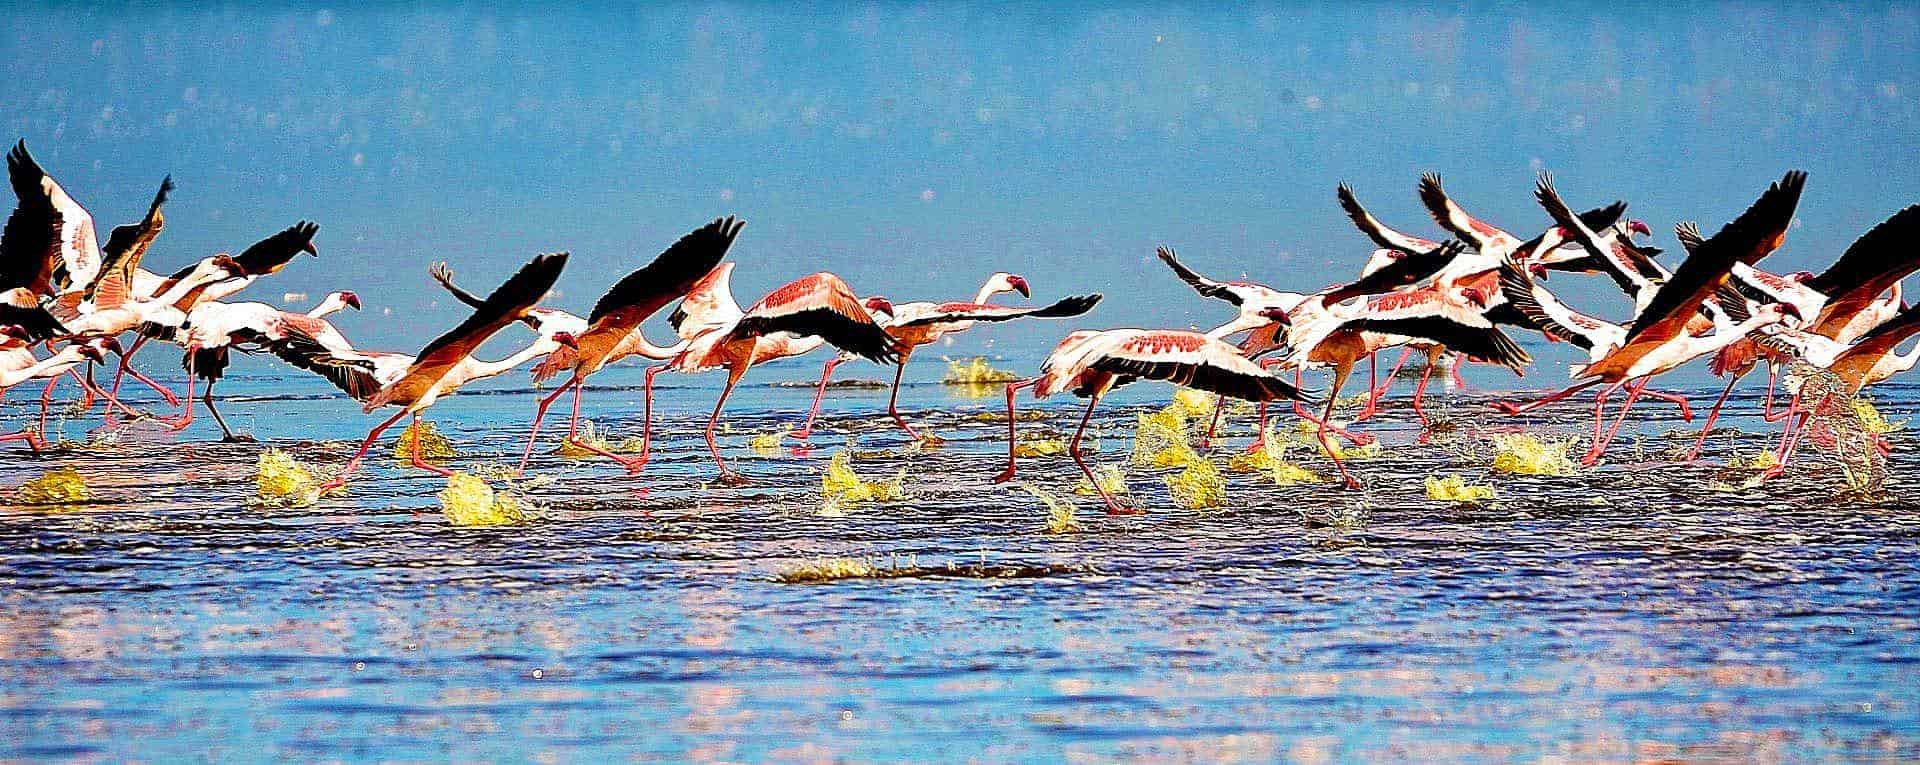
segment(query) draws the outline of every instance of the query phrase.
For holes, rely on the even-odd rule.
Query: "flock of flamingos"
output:
[[[484,298],[460,288],[443,263],[430,271],[437,283],[474,309],[472,315],[413,354],[358,349],[325,317],[360,302],[352,292],[333,292],[307,313],[226,299],[316,250],[314,224],[301,222],[234,255],[213,255],[164,276],[142,268],[142,257],[162,230],[170,180],[164,181],[144,217],[99,239],[91,216],[37,163],[21,141],[6,157],[17,202],[0,242],[0,388],[44,379],[39,426],[1,437],[41,449],[51,392],[63,377],[79,384],[83,409],[102,401],[106,419],[146,416],[116,399],[124,375],[154,389],[182,414],[163,420],[177,431],[193,419],[196,381],[205,383],[200,397],[228,440],[238,440],[215,407],[213,392],[234,351],[268,354],[325,378],[371,412],[389,406],[400,410],[374,427],[327,490],[342,486],[385,431],[466,385],[532,363],[535,380],[562,380],[539,404],[520,464],[524,471],[545,413],[563,393],[574,394],[568,440],[639,471],[647,460],[655,374],[725,370],[728,377],[704,432],[723,485],[744,481],[724,461],[713,435],[727,397],[750,366],[833,346],[806,424],[796,435],[806,438],[835,365],[855,358],[896,367],[889,413],[910,436],[920,437],[896,409],[900,374],[915,349],[980,322],[1081,316],[1102,296],[1071,296],[1041,307],[994,304],[997,294],[1031,292],[1019,275],[995,273],[969,301],[907,303],[857,295],[843,280],[825,271],[795,279],[742,311],[730,293],[731,262],[722,262],[745,223],[728,216],[699,227],[614,284],[584,318],[541,305],[568,259],[567,253],[539,254]],[[1783,410],[1773,408],[1773,391],[1783,364],[1796,360],[1833,373],[1848,394],[1914,367],[1920,348],[1899,355],[1895,346],[1920,330],[1920,309],[1903,306],[1899,282],[1920,266],[1920,204],[1902,209],[1861,237],[1821,273],[1772,274],[1756,266],[1784,242],[1807,178],[1797,170],[1772,183],[1746,211],[1709,237],[1689,222],[1674,227],[1686,255],[1672,270],[1660,261],[1647,224],[1625,217],[1625,202],[1575,213],[1543,173],[1534,194],[1553,224],[1526,240],[1469,215],[1430,173],[1417,186],[1422,203],[1452,239],[1430,240],[1389,228],[1367,212],[1345,184],[1337,192],[1342,210],[1375,247],[1356,280],[1305,294],[1205,278],[1162,248],[1159,257],[1199,294],[1232,304],[1238,315],[1209,332],[1162,329],[1078,330],[1065,335],[1034,377],[1006,385],[1010,455],[1001,482],[1014,476],[1014,398],[1025,388],[1037,399],[1067,390],[1089,402],[1067,450],[1115,513],[1128,511],[1103,489],[1080,453],[1080,440],[1101,396],[1136,379],[1159,380],[1262,404],[1282,400],[1313,424],[1348,487],[1358,486],[1331,439],[1370,440],[1331,423],[1333,403],[1359,361],[1395,347],[1429,354],[1428,376],[1446,355],[1521,371],[1532,359],[1502,328],[1538,332],[1586,351],[1572,386],[1526,403],[1497,402],[1496,409],[1514,415],[1598,386],[1588,465],[1600,460],[1634,403],[1644,396],[1674,402],[1691,419],[1684,397],[1647,388],[1653,378],[1702,357],[1728,381],[1688,459],[1694,458],[1737,380],[1763,361],[1769,368],[1767,418],[1786,421],[1772,474],[1785,469],[1805,423],[1827,400],[1803,401],[1797,387]],[[638,456],[613,454],[577,437],[583,382],[607,365],[636,356],[665,363],[648,368],[642,446]],[[1619,286],[1633,307],[1620,324],[1576,311],[1541,286],[1553,271],[1604,275]],[[128,364],[131,356],[153,341],[180,346],[189,376],[184,401]],[[535,341],[504,359],[486,362],[473,355],[490,337],[517,322],[535,331]],[[669,320],[678,342],[656,346],[640,331],[643,322],[677,300]],[[1300,378],[1309,367],[1331,370],[1330,391],[1310,394]],[[96,385],[92,372],[110,351],[119,358],[111,385]],[[1358,420],[1371,415],[1385,388],[1374,387]],[[1412,396],[1421,420],[1425,375]],[[415,452],[415,467],[448,475]],[[1610,428],[1605,406],[1623,394]]]

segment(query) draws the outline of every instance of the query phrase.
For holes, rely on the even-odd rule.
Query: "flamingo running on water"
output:
[[[104,351],[116,350],[118,343],[114,338],[93,338],[68,345],[43,360],[36,358],[31,349],[35,341],[31,332],[15,325],[0,326],[0,394],[17,385],[36,379],[59,377],[83,362],[104,360]],[[26,440],[34,452],[44,449],[44,415],[39,430],[29,428],[0,436],[0,441]],[[117,405],[105,391],[91,391],[109,400],[109,406]],[[82,378],[81,385],[90,385]]]
[[[1804,315],[1815,317],[1809,331],[1845,347],[1893,316],[1901,307],[1900,281],[1920,267],[1920,204],[1897,212],[1858,238],[1821,274],[1801,273],[1788,276],[1774,275],[1740,262],[1733,271],[1741,292],[1769,301],[1791,303]],[[1763,360],[1769,372],[1762,416],[1770,422],[1780,417],[1773,409],[1774,390],[1785,355],[1777,349],[1750,338],[1716,353],[1711,371],[1729,378],[1688,458],[1696,460],[1712,427],[1737,381]],[[1688,251],[1697,247],[1702,240],[1696,225],[1686,221],[1676,226],[1676,235]]]
[[[565,441],[619,462],[630,472],[638,472],[647,461],[650,443],[650,416],[643,414],[643,446],[639,457],[625,457],[576,439],[584,379],[613,363],[634,356],[656,360],[669,360],[686,347],[684,341],[668,348],[651,344],[640,325],[671,301],[684,297],[695,284],[719,265],[746,223],[731,217],[720,218],[682,237],[649,263],[616,282],[595,305],[578,336],[577,347],[558,350],[534,368],[535,381],[548,380],[565,371],[571,376],[550,394],[540,399],[518,470],[525,471],[543,418],[551,404],[565,391],[573,391],[573,411]],[[646,407],[650,415],[653,369],[647,372]]]
[[[180,326],[179,332],[159,339],[178,340],[183,347],[182,366],[189,376],[182,414],[167,424],[174,430],[182,430],[194,420],[194,381],[205,380],[202,400],[221,431],[224,443],[249,443],[256,440],[250,435],[233,433],[215,405],[214,388],[230,363],[230,350],[254,352],[285,341],[293,328],[329,347],[346,347],[347,339],[325,318],[348,307],[358,310],[362,307],[358,295],[349,291],[334,291],[307,312],[286,311],[265,303],[253,302],[231,303],[207,301],[194,308]]]
[[[973,302],[919,302],[893,303],[882,298],[870,298],[863,303],[889,334],[901,342],[902,349],[890,390],[888,413],[909,438],[917,442],[925,439],[898,413],[897,400],[905,366],[914,350],[970,328],[977,322],[1000,322],[1026,318],[1063,318],[1084,315],[1102,299],[1100,294],[1067,297],[1047,306],[998,306],[984,302],[1000,292],[1015,291],[1030,297],[1028,284],[1023,277],[998,272],[985,284]],[[803,440],[809,436],[822,399],[834,368],[853,357],[843,353],[826,362],[806,424],[794,437]]]
[[[1737,324],[1723,316],[1716,331],[1703,336],[1688,330],[1703,305],[1729,284],[1734,263],[1754,263],[1780,246],[1805,184],[1805,174],[1794,170],[1775,183],[1746,211],[1694,251],[1648,301],[1618,345],[1591,362],[1577,367],[1576,377],[1592,378],[1524,405],[1496,401],[1493,407],[1509,415],[1522,413],[1596,385],[1606,384],[1595,399],[1593,444],[1582,462],[1590,466],[1599,460],[1651,378],[1737,341],[1751,331],[1799,315],[1792,303],[1769,304]],[[1623,386],[1629,390],[1611,430],[1604,429],[1605,399]]]
[[[291,364],[322,375],[371,412],[386,406],[398,406],[401,410],[372,429],[337,477],[321,487],[321,494],[343,486],[381,434],[404,417],[410,417],[416,426],[421,412],[468,383],[507,372],[537,356],[551,353],[556,347],[577,345],[568,332],[547,332],[519,352],[493,363],[475,358],[474,353],[490,338],[513,323],[523,321],[556,282],[569,256],[564,252],[538,255],[491,293],[468,319],[428,344],[417,356],[357,351],[349,347],[331,347],[293,326],[287,327],[288,339],[271,346],[274,353]],[[451,471],[425,462],[419,450],[419,438],[410,459],[415,467],[450,477]]]
[[[1015,401],[1018,391],[1031,386],[1035,400],[1066,390],[1089,401],[1067,450],[1105,502],[1110,514],[1125,514],[1139,511],[1125,507],[1101,485],[1080,451],[1081,440],[1100,399],[1115,388],[1138,379],[1165,381],[1238,399],[1262,402],[1284,399],[1306,400],[1300,390],[1244,357],[1229,343],[1197,332],[1174,330],[1117,329],[1101,331],[1082,330],[1070,334],[1048,355],[1037,377],[1006,384],[1009,443],[1008,466],[993,482],[1008,482],[1015,474],[1016,415]]]
[[[707,424],[704,437],[719,471],[718,484],[731,486],[747,483],[744,477],[729,470],[719,451],[714,433],[727,398],[750,366],[774,359],[795,356],[826,344],[876,363],[896,363],[905,348],[879,325],[843,280],[826,271],[805,276],[776,289],[742,314],[725,291],[729,263],[694,287],[675,316],[683,338],[692,327],[705,326],[690,341],[689,346],[669,364],[674,371],[688,373],[724,368],[729,375]],[[694,310],[686,311],[691,300]]]
[[[1318,425],[1317,438],[1342,475],[1346,488],[1359,488],[1359,483],[1347,469],[1329,435],[1335,401],[1356,363],[1388,344],[1424,340],[1485,362],[1503,366],[1520,376],[1531,359],[1528,354],[1488,320],[1482,304],[1460,300],[1460,293],[1435,286],[1403,289],[1289,315],[1292,325],[1284,341],[1289,348],[1280,365],[1299,371],[1310,365],[1331,366],[1333,378],[1324,410],[1319,417],[1305,416]],[[1277,346],[1242,344],[1250,357],[1258,357]]]

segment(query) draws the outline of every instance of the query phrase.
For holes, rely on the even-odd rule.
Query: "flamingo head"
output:
[[[1651,236],[1652,232],[1650,226],[1642,220],[1636,219],[1628,219],[1626,226],[1629,234],[1645,237]]]
[[[356,310],[361,310],[362,306],[361,302],[356,293],[351,291],[340,291],[334,294],[338,296],[341,303]]]
[[[578,350],[578,342],[576,337],[573,333],[564,331],[559,331],[552,334],[553,341],[565,347]]]
[[[26,342],[30,340],[30,336],[24,328],[18,325],[10,324],[5,325],[0,325],[0,344],[12,344],[8,341]]]
[[[1461,296],[1476,306],[1483,309],[1487,308],[1490,303],[1490,298],[1484,290],[1476,287],[1465,287],[1460,290]]]
[[[1791,326],[1800,326],[1804,321],[1804,316],[1797,307],[1790,303],[1784,302],[1768,304],[1767,308],[1777,315],[1777,319],[1784,324],[1789,317],[1792,319]]]
[[[1815,274],[1809,271],[1801,270],[1790,274],[1789,278],[1796,282],[1803,283],[1813,278]]]
[[[241,276],[247,273],[245,267],[227,253],[219,253],[210,258],[209,262],[211,266],[225,271],[229,274],[235,276]]]
[[[1291,326],[1291,318],[1290,311],[1284,308],[1276,307],[1263,309],[1259,313],[1260,317],[1284,326]]]
[[[989,278],[986,291],[989,296],[1005,292],[1016,292],[1025,297],[1030,297],[1030,287],[1026,279],[1019,275],[1006,272],[997,272]]]
[[[871,314],[881,314],[891,318],[895,315],[893,305],[886,298],[879,296],[871,296],[866,299],[863,304],[864,308]]]

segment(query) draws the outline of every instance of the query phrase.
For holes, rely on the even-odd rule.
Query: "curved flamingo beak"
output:
[[[885,297],[875,296],[866,299],[863,304],[864,308],[872,313],[880,313],[890,317],[895,316],[893,306]]]
[[[1016,275],[1012,275],[1007,278],[1009,286],[1024,297],[1030,298],[1031,296],[1029,283],[1024,277]]]
[[[1641,236],[1651,236],[1652,232],[1650,226],[1642,220],[1634,219],[1630,219],[1627,226],[1629,233]]]
[[[356,310],[361,310],[362,306],[357,294],[351,291],[341,291],[341,298],[344,304],[351,307]]]
[[[1527,268],[1529,272],[1534,278],[1542,280],[1547,279],[1550,273],[1550,269],[1543,263],[1536,261],[1528,264]]]
[[[1462,296],[1480,308],[1486,308],[1489,304],[1489,299],[1486,293],[1480,289],[1475,287],[1466,287],[1461,290]]]
[[[0,335],[7,337],[25,341],[29,339],[29,335],[24,328],[18,325],[9,324],[7,325],[0,325]]]
[[[81,356],[95,362],[105,362],[105,356],[101,349],[92,344],[81,344],[79,347],[79,352]]]
[[[221,268],[234,275],[244,275],[246,272],[244,267],[236,260],[228,254],[223,253],[213,256],[212,262],[214,266]]]
[[[124,355],[123,347],[117,338],[109,337],[104,340],[103,345],[105,350],[109,350],[118,355]]]
[[[1267,308],[1259,312],[1259,316],[1284,326],[1291,326],[1290,312],[1285,309],[1279,308]]]
[[[1781,312],[1784,315],[1793,317],[1797,322],[1805,320],[1798,308],[1792,304],[1783,302],[1779,303]]]
[[[578,346],[577,338],[571,333],[562,331],[554,333],[553,340],[563,346],[577,350]]]

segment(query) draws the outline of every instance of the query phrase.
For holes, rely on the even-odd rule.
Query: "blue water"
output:
[[[1709,492],[1719,462],[1772,445],[1753,395],[1736,399],[1734,424],[1750,435],[1715,437],[1706,465],[1676,467],[1657,455],[1686,442],[1663,435],[1680,424],[1670,407],[1650,407],[1605,468],[1562,479],[1488,478],[1484,448],[1417,444],[1403,403],[1367,428],[1389,444],[1385,459],[1353,463],[1369,489],[1355,496],[1232,474],[1225,509],[1178,510],[1155,471],[1132,469],[1127,485],[1147,514],[1113,519],[1067,491],[1079,475],[1064,457],[1025,459],[1021,478],[1078,504],[1081,532],[1049,535],[1038,499],[988,482],[1004,457],[1003,424],[968,419],[999,405],[928,383],[907,388],[906,412],[949,443],[905,457],[877,392],[834,392],[811,454],[755,455],[745,439],[795,422],[807,391],[748,385],[732,408],[723,446],[753,485],[717,490],[698,430],[719,380],[694,377],[660,392],[661,440],[644,476],[627,478],[609,464],[539,456],[527,496],[547,506],[543,521],[492,530],[450,527],[438,510],[441,479],[394,464],[389,442],[346,494],[300,510],[247,508],[258,445],[218,445],[204,420],[176,438],[136,424],[115,447],[43,458],[0,454],[0,481],[10,485],[66,463],[87,474],[99,503],[72,510],[0,509],[2,756],[19,758],[884,760],[1235,759],[1355,760],[1910,759],[1920,755],[1920,648],[1910,437],[1899,436],[1888,498],[1835,504],[1833,469],[1817,449],[1790,479],[1734,494]],[[310,382],[260,365],[232,384],[231,420],[318,467],[336,467],[372,420]],[[534,396],[515,380],[443,402],[431,414],[463,454],[456,467],[511,461]],[[1031,580],[940,578],[800,585],[773,581],[783,570],[824,557],[869,558],[882,565],[1054,565],[1065,572]],[[905,467],[909,501],[824,514],[817,471],[853,437],[861,474],[880,478]],[[1096,423],[1098,461],[1119,465],[1130,446],[1133,416],[1166,394],[1145,385],[1113,400]],[[586,413],[621,436],[635,432],[638,375],[621,368],[588,395]],[[1469,511],[1426,500],[1419,477],[1452,472],[1499,489],[1490,507]],[[1489,427],[1478,389],[1442,405],[1468,438]],[[1072,427],[1077,402],[1061,401],[1023,431]],[[1884,391],[1880,404],[1895,419],[1914,411],[1911,388]],[[1573,406],[1529,427],[1571,433],[1583,425]],[[1240,416],[1225,449],[1245,444],[1252,424]],[[810,368],[793,363],[760,379],[800,379]]]
[[[1004,455],[1004,424],[969,419],[999,404],[938,387],[938,355],[986,355],[1024,372],[1071,326],[1060,322],[979,329],[918,355],[901,400],[910,417],[950,440],[941,450],[856,461],[869,477],[907,470],[908,501],[823,516],[818,471],[840,450],[899,452],[880,392],[836,391],[810,453],[757,456],[746,439],[794,422],[808,392],[758,383],[814,379],[816,358],[758,369],[731,404],[723,446],[754,484],[718,490],[698,431],[720,381],[663,377],[661,441],[645,476],[542,454],[526,491],[547,516],[523,527],[456,529],[438,509],[439,479],[395,466],[386,444],[346,495],[300,510],[247,507],[260,445],[219,445],[206,417],[178,436],[137,423],[110,446],[37,458],[0,444],[0,486],[73,464],[99,500],[78,509],[0,507],[0,758],[27,760],[1413,760],[1920,760],[1920,588],[1911,437],[1897,434],[1887,497],[1841,502],[1837,466],[1815,449],[1789,479],[1734,493],[1710,491],[1720,464],[1772,444],[1751,384],[1701,466],[1673,466],[1673,409],[1645,406],[1606,468],[1560,479],[1487,478],[1485,398],[1501,388],[1556,386],[1573,351],[1524,339],[1539,361],[1524,380],[1476,369],[1449,408],[1458,440],[1415,446],[1410,414],[1398,405],[1376,424],[1389,456],[1354,466],[1369,489],[1355,496],[1231,475],[1225,509],[1180,511],[1152,470],[1128,476],[1144,515],[1110,519],[1070,491],[1078,473],[1060,456],[1023,462],[1023,479],[1079,504],[1080,533],[1051,535],[1039,500],[989,482]],[[1369,248],[1333,206],[1333,185],[1347,180],[1387,223],[1432,236],[1411,188],[1430,169],[1474,212],[1525,235],[1548,223],[1528,194],[1540,169],[1579,207],[1624,197],[1672,252],[1671,224],[1696,218],[1711,232],[1789,167],[1812,171],[1796,224],[1770,269],[1819,269],[1871,224],[1920,198],[1920,13],[1912,5],[1463,3],[1446,6],[759,5],[199,6],[145,3],[112,7],[11,4],[0,19],[0,137],[21,139],[106,228],[137,216],[164,173],[180,184],[149,265],[163,271],[311,218],[322,254],[258,285],[246,297],[303,308],[331,289],[357,290],[367,308],[337,320],[361,346],[410,352],[463,316],[424,277],[443,258],[479,290],[542,250],[576,253],[550,304],[583,313],[606,286],[692,227],[726,213],[747,218],[734,284],[743,303],[798,275],[827,268],[895,300],[966,297],[995,269],[1028,275],[1038,298],[1100,290],[1109,298],[1078,326],[1212,327],[1229,316],[1170,277],[1151,252],[1169,244],[1202,272],[1306,290],[1351,277]],[[232,424],[321,468],[338,466],[374,420],[321,383],[266,360],[241,360],[222,390]],[[534,398],[518,373],[446,401],[430,413],[473,467],[512,461]],[[845,555],[891,563],[1061,566],[1049,577],[780,584],[775,576],[807,560]],[[640,374],[621,368],[596,377],[585,412],[621,436],[634,433]],[[1114,396],[1095,422],[1101,462],[1119,463],[1137,416],[1167,391],[1140,385]],[[1419,478],[1438,470],[1497,486],[1491,507],[1467,511],[1426,500]],[[1555,277],[1551,287],[1591,313],[1621,319],[1628,306],[1603,280]],[[1527,425],[1572,435],[1586,423],[1576,402]],[[1896,420],[1920,409],[1915,389],[1893,384],[1878,402]],[[1707,397],[1719,387],[1691,368],[1661,382]],[[0,404],[5,423],[31,416],[33,392],[14,390]],[[1042,428],[1071,429],[1078,402],[1055,401]],[[172,356],[149,351],[142,366],[181,386]],[[1228,447],[1252,436],[1238,417]],[[75,439],[98,420],[64,422]]]

